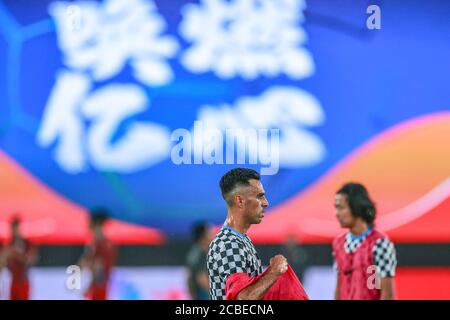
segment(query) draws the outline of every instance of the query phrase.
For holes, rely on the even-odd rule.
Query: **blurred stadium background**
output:
[[[217,183],[224,172],[238,165],[176,164],[171,160],[171,132],[181,127],[192,131],[197,119],[214,128],[281,128],[279,173],[262,177],[271,207],[261,225],[252,227],[250,235],[257,246],[265,265],[271,256],[282,251],[289,238],[297,241],[309,258],[304,283],[312,299],[332,299],[334,286],[330,241],[342,232],[334,218],[333,195],[342,183],[353,180],[365,183],[378,206],[377,226],[396,243],[399,264],[395,281],[399,299],[450,299],[450,89],[449,1],[399,1],[287,0],[247,1],[227,0],[176,1],[172,0],[94,1],[10,1],[0,1],[0,241],[8,241],[10,216],[20,213],[24,235],[39,246],[39,262],[31,269],[32,299],[82,299],[81,291],[66,289],[67,267],[76,263],[89,239],[87,224],[89,207],[100,206],[108,208],[114,219],[107,226],[107,234],[119,247],[118,265],[114,271],[110,295],[111,299],[187,299],[185,261],[190,242],[190,226],[200,219],[219,227],[227,213]],[[369,30],[366,25],[368,5],[381,7],[381,30]],[[6,298],[8,274],[2,271],[0,297]],[[246,166],[260,169],[261,163]]]

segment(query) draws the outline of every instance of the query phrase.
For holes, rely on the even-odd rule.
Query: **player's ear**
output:
[[[244,198],[241,194],[237,193],[234,196],[234,203],[237,208],[243,208],[244,204]]]

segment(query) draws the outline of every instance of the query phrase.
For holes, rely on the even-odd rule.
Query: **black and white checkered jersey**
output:
[[[234,273],[245,272],[252,278],[262,273],[262,264],[253,244],[248,236],[237,231],[227,226],[223,226],[210,244],[207,260],[207,265],[209,277],[210,295],[212,300],[225,300],[226,281],[228,276]]]
[[[373,256],[373,260],[377,268],[377,273],[380,278],[391,277],[395,277],[395,271],[397,263],[396,254],[395,248],[393,244],[389,239],[385,238],[381,238],[376,241],[372,252]],[[363,236],[355,237],[349,232],[346,235],[345,244],[344,244],[346,253],[351,253],[356,251],[356,250],[363,242],[369,234],[370,232],[365,233]],[[334,265],[334,269],[337,270],[337,266],[335,261]]]

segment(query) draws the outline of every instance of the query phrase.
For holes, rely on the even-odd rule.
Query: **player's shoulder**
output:
[[[378,248],[383,248],[387,249],[390,248],[394,248],[394,244],[388,236],[388,235],[381,231],[374,229],[375,235],[374,250],[376,250]]]
[[[332,242],[333,247],[337,245],[342,242],[345,242],[345,239],[348,232],[346,232],[348,231],[344,232],[335,237]]]
[[[231,245],[240,247],[242,244],[243,240],[238,236],[229,230],[225,229],[221,229],[216,235],[212,241],[210,245],[210,251],[217,251],[224,250],[231,246]]]
[[[383,247],[394,246],[394,243],[387,237],[379,237],[375,242],[375,246],[377,247],[381,246]]]
[[[213,241],[220,242],[242,242],[242,240],[240,237],[230,230],[225,228],[223,228],[217,233]]]
[[[390,243],[392,242],[387,234],[384,232],[374,228],[372,232],[374,237],[376,240],[376,242],[383,242]]]

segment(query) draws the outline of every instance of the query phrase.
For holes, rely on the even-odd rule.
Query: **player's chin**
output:
[[[340,227],[343,228],[347,228],[350,226],[348,224],[342,221],[339,221]]]
[[[257,224],[261,223],[264,217],[263,215],[258,217],[255,219],[255,224]]]

